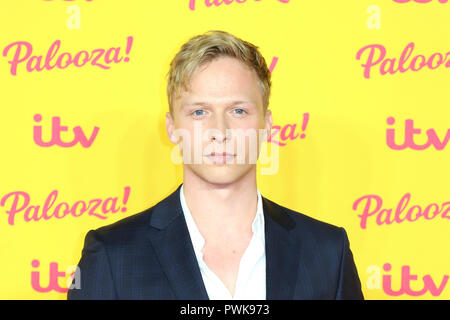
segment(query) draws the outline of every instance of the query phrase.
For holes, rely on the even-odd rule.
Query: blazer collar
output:
[[[268,199],[263,196],[263,209],[265,217],[265,244],[266,256],[266,300],[275,300],[280,299],[285,300],[289,300],[293,298],[298,276],[299,263],[301,250],[301,243],[293,231],[296,224],[287,212],[282,212],[286,209]]]
[[[208,297],[197,261],[181,206],[179,194],[182,183],[174,192],[154,206],[150,219],[149,238],[177,298],[187,300],[204,300]],[[300,252],[298,242],[291,231],[295,226],[295,222],[287,213],[283,212],[282,207],[262,196],[265,227],[266,273],[266,300],[283,299],[291,299],[294,293]]]
[[[183,214],[179,197],[181,183],[174,192],[154,206],[150,219],[150,226],[148,235],[157,256],[177,299],[180,300],[205,300],[209,299],[207,293],[195,255],[194,250]]]

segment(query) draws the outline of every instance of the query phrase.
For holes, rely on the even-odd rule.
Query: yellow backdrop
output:
[[[181,0],[169,1],[114,0],[71,1],[18,0],[1,2],[0,7],[0,103],[2,112],[0,119],[0,222],[1,246],[0,299],[65,299],[66,282],[80,258],[85,234],[89,231],[149,208],[172,192],[182,181],[182,167],[170,161],[172,146],[165,133],[164,116],[168,109],[165,76],[170,61],[181,45],[191,37],[209,30],[224,30],[258,45],[268,64],[273,64],[270,108],[273,114],[275,130],[271,144],[279,143],[279,170],[273,175],[258,174],[258,185],[262,195],[280,204],[318,219],[343,227],[347,230],[366,299],[450,299],[450,259],[448,251],[450,225],[449,172],[450,102],[448,86],[450,78],[450,3],[384,0],[324,1],[274,0],[222,1]]]

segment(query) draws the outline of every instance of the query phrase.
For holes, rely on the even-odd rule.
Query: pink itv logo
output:
[[[40,279],[40,271],[35,271],[37,270],[31,272],[31,285],[34,290],[41,293],[45,293],[49,292],[54,291],[61,293],[67,293],[69,289],[81,289],[81,274],[80,270],[78,266],[70,266],[64,271],[59,271],[58,264],[57,262],[50,262],[49,267],[49,282],[47,286],[42,286]],[[34,259],[31,263],[32,267],[35,269],[39,268],[40,264],[40,260]],[[66,279],[66,286],[61,287],[58,281],[61,277]]]
[[[48,141],[43,141],[42,134],[42,126],[36,124],[33,128],[33,137],[34,141],[38,146],[45,147],[50,147],[55,145],[67,148],[72,147],[79,143],[85,148],[89,148],[94,141],[99,131],[99,127],[94,127],[93,131],[88,139],[81,127],[77,126],[73,128],[73,132],[74,138],[70,141],[63,141],[61,137],[61,132],[68,131],[68,126],[61,126],[61,118],[57,116],[52,117],[51,132],[51,139]],[[39,114],[34,114],[34,122],[41,122],[43,117]]]
[[[380,267],[376,265],[372,265],[367,268],[367,273],[370,274],[367,280],[366,285],[369,290],[378,289],[382,289],[386,295],[397,297],[402,295],[406,295],[415,297],[422,296],[429,292],[432,296],[436,297],[441,295],[447,284],[450,275],[444,275],[440,283],[434,280],[431,275],[424,275],[420,280],[418,275],[411,273],[411,267],[407,265],[403,265],[399,276],[395,276],[390,274],[393,266],[389,263],[384,263],[383,268],[384,273],[383,275]],[[401,278],[398,280],[394,280],[396,282],[400,282],[400,289],[394,289],[393,280],[394,277],[396,279]],[[421,287],[421,289],[417,290],[412,289],[412,286],[417,288]]]
[[[408,148],[415,150],[424,150],[432,146],[439,151],[443,150],[447,145],[450,138],[450,129],[448,129],[444,137],[440,138],[434,129],[430,129],[426,130],[427,140],[425,144],[418,144],[414,138],[422,134],[422,130],[414,127],[414,119],[406,119],[404,127],[404,138],[402,144],[397,144],[395,140],[395,129],[391,128],[386,130],[386,143],[388,147],[394,150],[402,150]],[[392,127],[395,123],[395,117],[387,117],[387,124]]]

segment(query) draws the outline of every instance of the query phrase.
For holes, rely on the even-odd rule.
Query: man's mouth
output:
[[[205,156],[215,163],[222,164],[234,159],[235,155],[236,154],[224,152],[220,153],[221,152],[212,152],[209,154]]]

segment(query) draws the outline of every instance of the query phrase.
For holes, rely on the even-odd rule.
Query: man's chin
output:
[[[197,176],[206,181],[212,184],[231,184],[239,180],[251,170],[253,166],[242,166],[236,167],[236,165],[203,165],[199,166],[190,166],[186,169],[193,171]]]

